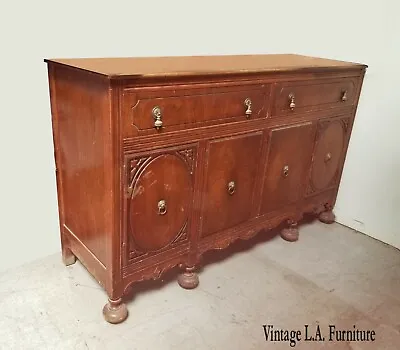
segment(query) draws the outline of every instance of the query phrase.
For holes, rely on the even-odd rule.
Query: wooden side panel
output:
[[[110,211],[109,193],[113,190],[109,188],[110,182],[106,179],[114,169],[107,169],[105,165],[105,147],[108,143],[107,136],[109,132],[107,125],[110,111],[109,90],[108,80],[70,69],[57,68],[50,65],[49,70],[52,104],[52,113],[58,188],[58,195],[60,199],[60,226],[66,233],[71,232],[97,259],[105,268],[107,261],[106,251],[107,243],[106,237],[110,230],[108,226]]]

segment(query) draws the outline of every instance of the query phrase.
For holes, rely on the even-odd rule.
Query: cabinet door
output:
[[[205,178],[205,191],[203,199],[203,211],[204,215],[202,225],[202,236],[206,236],[218,231],[229,228],[247,220],[251,217],[253,206],[253,199],[257,169],[260,161],[260,156],[262,141],[262,132],[212,141],[208,144],[207,153],[207,162]]]
[[[349,118],[343,118],[339,119],[329,120],[319,122],[315,147],[313,157],[310,182],[308,192],[310,194],[330,188],[337,185],[342,168],[348,137],[348,132]]]
[[[193,192],[193,186],[194,148],[181,150],[167,151],[165,153],[132,158],[128,162],[130,168],[128,172],[129,196],[127,203],[127,222],[128,260],[139,256],[144,256],[187,241],[187,227]]]
[[[311,160],[315,129],[311,122],[297,125],[274,129],[270,131],[266,168],[264,174],[264,181],[260,214],[264,214],[295,202],[299,200],[302,195],[306,180],[307,172],[309,168]]]

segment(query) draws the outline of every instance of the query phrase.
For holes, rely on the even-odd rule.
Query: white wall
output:
[[[400,247],[400,238],[396,234],[396,214],[400,212],[399,158],[400,148],[397,144],[399,77],[400,49],[398,35],[400,28],[395,16],[400,9],[397,0],[366,1],[356,0],[337,0],[329,3],[321,0],[281,1],[202,1],[103,1],[62,1],[3,1],[0,10],[1,110],[0,153],[1,157],[0,206],[2,242],[0,246],[0,270],[59,251],[59,243],[56,193],[46,66],[42,58],[53,57],[137,56],[216,54],[284,53],[292,52],[361,62],[369,65],[336,209],[339,221]]]

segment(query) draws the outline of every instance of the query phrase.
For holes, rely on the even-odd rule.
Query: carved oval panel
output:
[[[186,162],[178,156],[173,154],[164,154],[156,157],[146,164],[144,168],[140,170],[133,185],[128,213],[130,233],[136,248],[143,252],[155,251],[164,248],[177,239],[185,228],[188,216],[188,212],[192,191],[191,175]]]
[[[335,180],[340,166],[345,139],[345,129],[344,124],[340,121],[334,121],[322,127],[317,142],[314,155],[313,167],[311,176],[312,186],[314,190],[321,190],[332,184]]]

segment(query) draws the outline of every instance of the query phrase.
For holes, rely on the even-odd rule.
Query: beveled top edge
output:
[[[99,58],[45,59],[46,63],[55,63],[103,75],[110,78],[147,77],[173,77],[186,76],[238,74],[271,72],[290,71],[344,69],[364,69],[368,66],[364,64],[293,54],[258,54],[256,55],[229,55],[207,56],[176,56],[154,57],[121,57]]]

